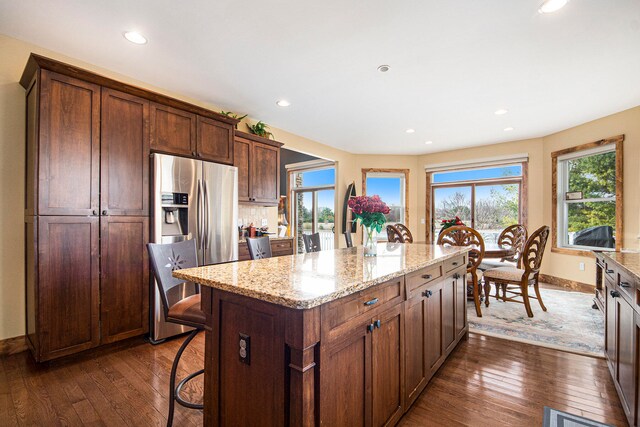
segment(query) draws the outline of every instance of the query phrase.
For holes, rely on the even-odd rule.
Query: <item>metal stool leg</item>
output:
[[[180,397],[180,392],[183,386],[190,380],[204,372],[204,370],[200,370],[187,376],[187,377],[180,381],[177,387],[175,386],[176,376],[179,361],[184,351],[189,344],[198,333],[200,329],[195,329],[189,334],[180,347],[173,362],[170,378],[170,388],[169,392],[170,396],[168,418],[167,423],[167,427],[171,427],[173,423],[174,410],[176,401],[183,406],[194,409],[203,409],[203,405],[186,401]]]

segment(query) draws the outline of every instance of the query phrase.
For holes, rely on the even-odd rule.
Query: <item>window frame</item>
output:
[[[593,251],[620,251],[623,246],[623,149],[624,134],[613,137],[560,150],[551,153],[552,163],[552,189],[551,193],[552,203],[552,243],[551,252],[582,256],[593,256]],[[608,201],[613,198],[601,198],[583,199],[575,201],[566,201],[564,196],[568,188],[568,174],[564,165],[567,161],[608,152],[616,152],[616,178],[615,212],[616,222],[615,233],[616,237],[615,248],[606,248],[570,245],[565,241],[567,225],[566,215],[568,210],[568,205],[572,203],[582,203],[590,201]]]
[[[403,200],[404,206],[404,213],[403,224],[409,227],[409,183],[410,169],[378,168],[362,168],[362,194],[366,196],[367,194],[366,190],[367,186],[366,182],[368,174],[384,175],[387,174],[391,177],[398,177],[402,174],[404,177],[404,196]]]
[[[427,242],[434,240],[431,236],[436,234],[436,224],[434,223],[435,209],[435,190],[439,188],[464,187],[471,187],[471,223],[469,226],[473,228],[475,221],[475,187],[480,186],[510,184],[517,184],[519,193],[518,218],[519,223],[527,227],[528,217],[528,161],[520,161],[518,162],[506,162],[502,164],[493,164],[489,166],[485,166],[465,168],[452,168],[449,170],[426,172],[426,217],[429,221],[425,231],[425,237]],[[509,166],[521,166],[521,175],[517,176],[509,176],[498,178],[486,178],[474,180],[439,183],[433,183],[433,175],[439,173],[460,170],[470,170],[503,167]]]

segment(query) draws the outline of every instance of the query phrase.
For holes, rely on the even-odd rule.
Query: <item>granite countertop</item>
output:
[[[258,260],[246,261],[179,270],[173,273],[175,277],[233,293],[243,295],[287,307],[299,309],[308,309],[354,293],[391,279],[468,252],[468,247],[446,247],[423,244],[378,243],[378,257],[364,257],[362,247],[324,251],[313,253],[276,257]]]
[[[287,236],[283,237],[270,237],[270,241],[274,241],[291,240],[293,239],[293,237]],[[243,238],[239,238],[239,243],[246,243],[246,237],[241,237]]]
[[[620,252],[602,252],[602,255],[612,260],[618,264],[630,274],[635,276],[636,279],[640,281],[640,252],[634,251],[622,251]]]

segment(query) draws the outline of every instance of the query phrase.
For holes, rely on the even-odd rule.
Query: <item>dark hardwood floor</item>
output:
[[[550,349],[471,334],[469,340],[462,343],[431,381],[412,408],[399,423],[403,426],[541,426],[544,405],[599,421],[621,426],[627,425],[604,360],[571,354]],[[149,426],[166,424],[168,376],[174,355],[182,340],[178,339],[154,347],[137,339],[46,364],[36,365],[27,352],[0,358],[0,425],[111,425],[115,426],[132,425]],[[203,355],[203,337],[201,333],[184,353],[180,376],[200,368]],[[189,410],[176,405],[175,425],[183,426],[201,425],[202,417],[199,411]],[[201,396],[202,383],[196,381],[188,393],[194,396]]]

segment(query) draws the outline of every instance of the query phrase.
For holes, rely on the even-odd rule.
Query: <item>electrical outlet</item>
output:
[[[268,224],[268,220],[266,218],[262,218],[261,221],[261,226],[267,226]]]
[[[425,218],[421,218],[421,224],[425,224],[426,223]]]
[[[251,337],[245,334],[241,333],[239,335],[239,356],[240,362],[250,365],[251,359]]]
[[[584,262],[580,262],[579,265],[579,270],[581,271],[585,271],[585,264]]]

